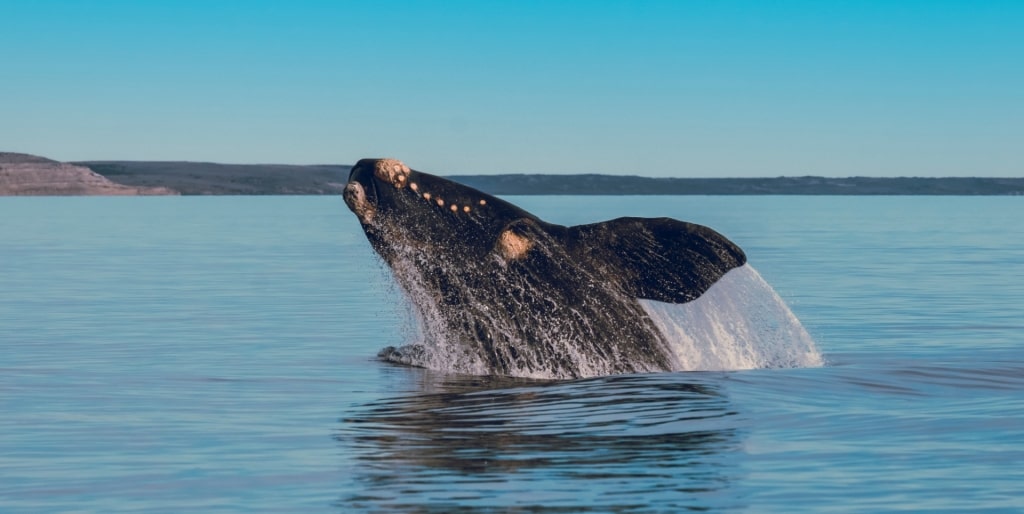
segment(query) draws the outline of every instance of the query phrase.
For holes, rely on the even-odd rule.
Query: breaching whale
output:
[[[668,329],[650,316],[650,305],[687,304],[702,297],[731,270],[745,266],[746,255],[735,243],[708,227],[667,218],[625,217],[588,225],[564,226],[546,222],[506,201],[461,184],[412,169],[396,159],[361,159],[352,169],[342,197],[356,215],[371,246],[387,265],[421,321],[421,341],[400,348],[388,347],[379,354],[384,360],[437,369],[456,369],[468,373],[553,378],[677,370],[683,368],[665,333]]]

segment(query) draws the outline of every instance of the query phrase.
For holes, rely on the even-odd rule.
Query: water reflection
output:
[[[355,456],[354,475],[362,490],[339,500],[343,508],[415,511],[483,511],[501,508],[566,511],[605,510],[624,511],[677,508],[723,508],[735,501],[725,492],[738,473],[730,458],[739,445],[739,422],[719,384],[721,375],[692,373],[620,376],[570,382],[541,382],[518,379],[445,376],[419,370],[403,370],[414,374],[420,382],[418,391],[357,406],[345,415],[336,436],[346,454]]]

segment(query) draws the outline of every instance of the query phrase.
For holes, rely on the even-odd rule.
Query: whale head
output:
[[[352,168],[343,196],[348,207],[355,213],[375,250],[390,264],[399,246],[406,248],[414,247],[440,254],[460,255],[466,258],[482,259],[490,255],[511,259],[522,258],[534,243],[521,233],[530,225],[538,226],[544,223],[533,215],[510,203],[467,186],[433,175],[413,170],[397,159],[362,159]]]

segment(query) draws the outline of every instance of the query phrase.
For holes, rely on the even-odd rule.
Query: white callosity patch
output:
[[[790,367],[811,367],[823,365],[823,359],[811,337],[785,303],[756,270],[748,264],[728,272],[698,299],[684,304],[674,304],[645,300],[639,301],[673,348],[681,370],[731,370]]]
[[[409,189],[418,196],[423,199],[451,212],[456,214],[463,213],[469,213],[473,210],[470,206],[464,203],[458,203],[458,201],[450,203],[444,199],[436,196],[430,192],[420,192],[420,185],[414,182],[409,184]],[[479,200],[479,205],[486,205],[486,200]],[[407,179],[403,179],[401,183],[404,184]]]
[[[350,208],[362,222],[368,224],[373,222],[376,211],[375,207],[367,200],[365,191],[362,185],[357,182],[351,182],[345,188],[343,194],[343,198]]]
[[[396,159],[389,159],[378,160],[375,165],[374,174],[377,178],[398,188],[404,187],[408,179],[410,172],[410,168],[400,161]]]
[[[498,242],[497,248],[501,255],[506,260],[516,260],[524,258],[534,244],[529,238],[517,234],[511,230],[505,230],[500,234]]]

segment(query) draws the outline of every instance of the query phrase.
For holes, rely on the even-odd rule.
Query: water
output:
[[[620,376],[561,382],[462,376],[381,363],[373,357],[383,346],[404,344],[408,328],[393,288],[339,197],[157,197],[149,198],[0,198],[0,512],[492,512],[673,512],[686,509],[739,512],[943,510],[1009,512],[1024,510],[1024,225],[1020,198],[893,197],[525,197],[512,200],[550,221],[571,224],[627,215],[667,215],[711,226],[742,246],[753,264],[799,317],[826,359],[824,367]]]
[[[749,263],[729,272],[699,298],[681,305],[645,300],[639,302],[671,344],[679,366],[672,370],[685,371],[734,371],[767,368],[792,367],[817,367],[823,364],[822,356],[810,335],[781,298]]]

